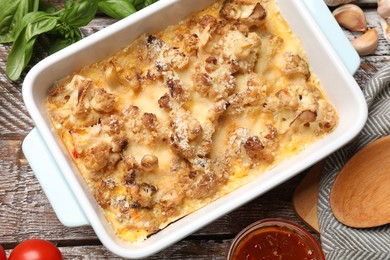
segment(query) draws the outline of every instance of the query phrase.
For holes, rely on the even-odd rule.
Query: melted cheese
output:
[[[322,92],[318,80],[308,65],[306,57],[299,39],[295,37],[282,17],[274,1],[261,1],[219,0],[208,8],[155,35],[144,35],[110,58],[86,67],[55,84],[49,92],[46,105],[54,126],[110,223],[120,238],[130,242],[141,241],[176,220],[206,205],[254,179],[287,158],[296,154],[331,131],[337,123],[337,114]]]

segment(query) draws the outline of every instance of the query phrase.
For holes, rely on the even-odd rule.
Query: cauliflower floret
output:
[[[261,40],[259,36],[255,33],[250,33],[246,36],[241,32],[237,30],[233,31],[230,31],[226,36],[223,41],[223,55],[225,59],[229,61],[236,62],[240,71],[247,72],[253,71],[261,46]]]

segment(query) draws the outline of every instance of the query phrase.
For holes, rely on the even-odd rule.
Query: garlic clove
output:
[[[360,56],[363,56],[371,54],[377,49],[379,38],[377,30],[373,28],[371,29],[370,29],[362,35],[352,41],[353,46]]]
[[[354,0],[324,0],[325,3],[329,6],[336,6],[349,3],[353,1]]]
[[[389,17],[390,17],[390,0],[378,0],[378,6],[377,11],[380,16],[385,19]]]
[[[390,42],[390,27],[385,19],[381,18],[380,17],[380,22],[383,32],[384,37],[389,44]]]
[[[333,11],[333,15],[338,23],[345,28],[352,31],[359,31],[363,32],[366,31],[367,25],[366,18],[362,9],[356,5],[352,4],[347,4],[337,8]]]

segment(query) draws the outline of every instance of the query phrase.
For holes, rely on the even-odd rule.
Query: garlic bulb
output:
[[[389,44],[390,42],[390,27],[386,21],[385,19],[381,18],[380,17],[380,22],[383,32],[384,37]]]
[[[352,31],[359,31],[363,32],[366,31],[367,24],[366,19],[366,18],[362,9],[356,5],[352,4],[348,4],[340,6],[333,11],[333,15],[338,23],[342,26]]]
[[[335,6],[349,3],[355,0],[324,0],[325,3],[329,6]]]
[[[352,41],[352,44],[360,56],[363,56],[371,54],[377,49],[379,38],[377,30],[373,28],[371,29],[370,29],[365,33]]]
[[[390,0],[378,0],[378,6],[377,10],[379,15],[383,18],[385,19],[389,17],[390,17]]]

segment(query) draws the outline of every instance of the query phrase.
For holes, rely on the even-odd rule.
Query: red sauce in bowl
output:
[[[254,223],[245,229],[237,236],[233,242],[227,259],[242,260],[323,260],[325,259],[320,246],[316,239],[308,232],[304,229],[291,221],[270,219]]]

